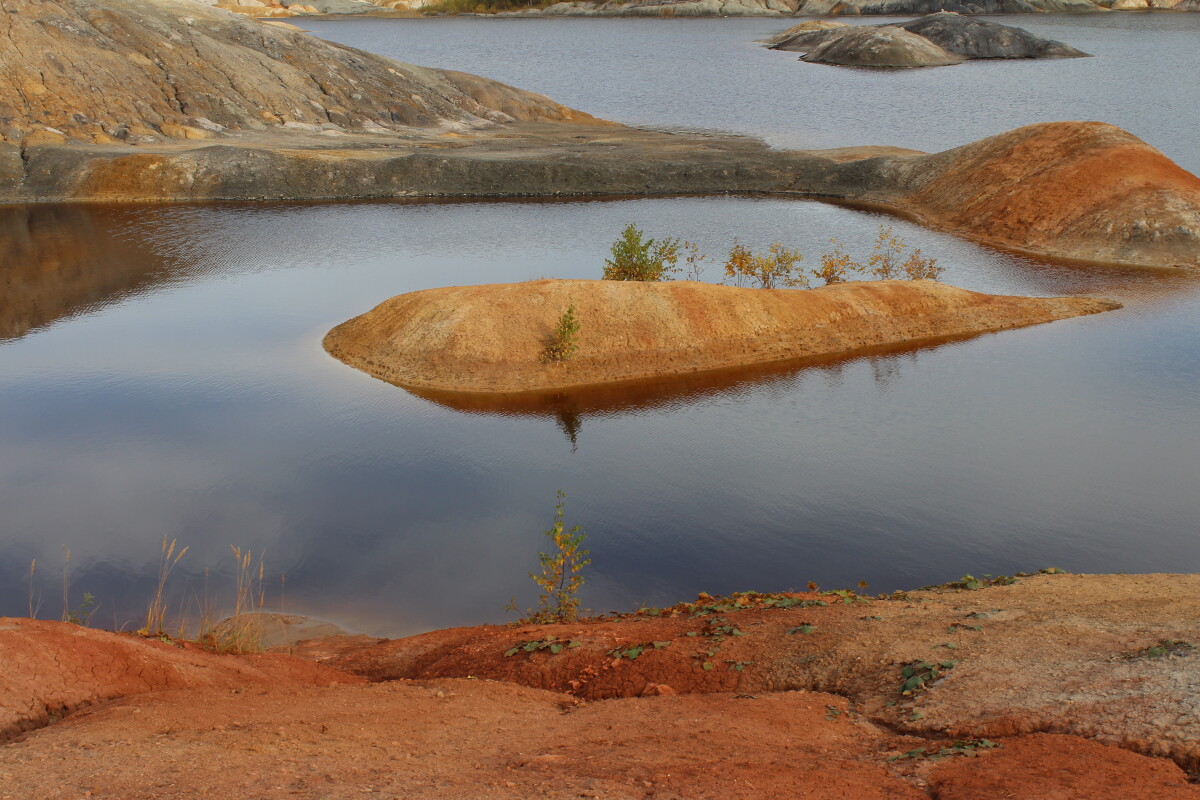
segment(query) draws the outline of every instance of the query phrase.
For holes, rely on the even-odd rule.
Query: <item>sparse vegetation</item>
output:
[[[756,254],[749,248],[735,241],[725,264],[725,276],[737,286],[755,286],[768,289],[779,288],[807,288],[809,284],[808,279],[799,266],[804,256],[797,251],[788,249],[778,242],[771,245],[766,254]]]
[[[506,11],[530,9],[541,9],[553,4],[557,0],[441,0],[434,5],[425,6],[417,16],[427,15],[454,14],[488,14]]]
[[[821,266],[813,270],[812,275],[816,278],[824,281],[826,285],[845,282],[851,274],[863,272],[863,266],[854,260],[845,252],[841,243],[835,238],[831,238],[832,249],[823,253],[820,258]]]
[[[89,623],[91,617],[97,609],[97,605],[95,596],[89,592],[85,592],[81,601],[74,609],[70,610],[66,616],[66,622],[86,627]]]
[[[200,643],[217,651],[237,653],[258,652],[263,649],[264,632],[261,614],[265,603],[264,572],[264,552],[260,553],[256,562],[251,550],[244,551],[235,546],[231,546],[236,565],[235,578],[236,589],[234,610],[231,615],[214,626],[206,626],[197,638]]]
[[[907,696],[920,692],[944,676],[945,672],[953,668],[959,662],[949,660],[944,662],[932,663],[921,661],[911,662],[903,667],[901,674],[903,682],[901,686],[901,694]]]
[[[652,641],[638,644],[620,646],[609,651],[607,655],[614,658],[625,658],[631,660],[635,660],[648,650],[659,650],[667,647],[671,645],[671,641]]]
[[[176,552],[177,543],[174,538],[168,543],[165,536],[162,541],[160,556],[160,562],[155,593],[151,600],[147,611],[146,624],[138,633],[143,636],[156,636],[164,633],[164,623],[167,612],[167,608],[164,596],[165,587],[170,574],[173,569],[187,552],[190,547],[186,546]]]
[[[950,756],[974,756],[983,751],[1000,747],[999,743],[984,739],[967,739],[963,740],[956,740],[949,745],[938,748],[918,748],[904,753],[891,756],[886,760],[890,762],[905,760],[927,760],[936,762]]]
[[[543,351],[542,358],[543,363],[561,363],[571,359],[578,347],[578,337],[581,326],[572,303],[560,317],[551,335],[551,340]]]
[[[1131,659],[1157,659],[1172,656],[1183,656],[1188,655],[1196,648],[1193,644],[1185,640],[1169,639],[1162,639],[1157,644],[1140,649],[1126,656]]]
[[[873,251],[864,263],[854,260],[836,238],[830,238],[832,248],[821,254],[819,266],[807,272],[801,269],[802,254],[777,242],[771,245],[766,253],[756,253],[752,248],[735,241],[724,264],[724,281],[740,287],[775,288],[808,288],[812,277],[828,285],[841,283],[866,275],[882,280],[937,280],[944,271],[935,258],[922,256],[921,249],[914,249],[904,258],[908,244],[895,234],[893,227],[881,225]],[[676,239],[649,239],[631,222],[612,246],[612,258],[605,261],[604,278],[611,280],[657,281],[670,279],[684,255],[686,280],[699,280],[704,271],[703,263],[707,258],[694,244]]]
[[[572,649],[582,646],[582,643],[574,640],[562,641],[553,635],[548,635],[542,640],[529,640],[521,642],[511,648],[504,653],[505,657],[512,657],[522,652],[531,653],[548,650],[552,654],[557,654],[566,649]]]
[[[657,281],[668,280],[677,269],[682,246],[678,239],[661,239],[645,238],[644,232],[631,223],[622,232],[611,248],[611,259],[606,259],[603,276],[604,280],[629,281]]]
[[[566,529],[564,519],[564,503],[566,496],[561,490],[557,494],[554,523],[544,533],[551,545],[551,553],[539,553],[540,573],[528,573],[541,590],[538,608],[524,621],[541,623],[556,622],[572,622],[578,617],[580,604],[579,591],[584,582],[583,569],[590,564],[589,551],[582,547],[586,536],[579,526]]]

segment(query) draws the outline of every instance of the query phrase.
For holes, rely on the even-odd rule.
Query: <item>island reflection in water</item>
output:
[[[816,370],[835,376],[849,363],[863,361],[869,364],[876,383],[882,387],[898,375],[903,362],[897,357],[950,343],[965,341],[992,334],[986,332],[924,339],[920,341],[861,348],[848,353],[818,355],[765,363],[613,383],[515,393],[489,393],[434,390],[394,384],[411,394],[438,405],[461,413],[551,419],[577,449],[585,419],[675,410],[692,403],[706,402],[719,397],[730,399],[761,389],[788,390],[797,380],[802,371]]]

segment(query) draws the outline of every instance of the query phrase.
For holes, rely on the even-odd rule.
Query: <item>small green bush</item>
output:
[[[540,573],[529,573],[530,578],[541,588],[538,608],[524,621],[537,623],[572,622],[578,617],[580,604],[578,593],[584,581],[582,573],[584,567],[590,564],[589,551],[582,547],[586,537],[579,525],[566,530],[563,517],[566,494],[559,490],[555,510],[555,518],[551,528],[544,532],[551,545],[551,553],[539,553]]]
[[[552,334],[551,340],[543,352],[542,359],[543,363],[560,363],[569,360],[578,348],[577,338],[580,330],[580,323],[575,313],[575,308],[572,303],[560,317]]]
[[[633,281],[655,281],[670,280],[670,274],[676,271],[682,245],[678,239],[666,239],[658,240],[644,237],[644,232],[631,223],[622,232],[611,248],[612,259],[606,259],[603,276],[604,280]]]

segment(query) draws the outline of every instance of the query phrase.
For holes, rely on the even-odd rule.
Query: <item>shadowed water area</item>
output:
[[[232,545],[265,552],[266,606],[330,617],[380,635],[501,619],[510,596],[524,608],[535,600],[529,580],[558,489],[567,492],[567,523],[583,525],[593,557],[584,604],[599,611],[673,602],[697,593],[868,583],[879,592],[977,574],[1056,566],[1075,571],[1198,571],[1200,559],[1200,278],[1176,273],[1041,263],[983,248],[866,211],[786,199],[677,198],[594,202],[0,208],[0,614],[27,613],[30,560],[42,617],[60,615],[63,546],[70,548],[69,605],[90,591],[100,603],[93,624],[136,626],[151,593],[163,535],[191,548],[170,579],[169,595],[195,619],[206,591],[218,611],[231,601]],[[1121,311],[928,347],[499,402],[449,395],[415,395],[352,370],[326,355],[319,344],[327,329],[395,294],[423,288],[546,277],[597,278],[610,243],[630,220],[654,235],[681,236],[717,257],[735,238],[758,249],[778,240],[803,251],[810,267],[833,235],[864,257],[883,221],[947,266],[945,281],[965,288],[1015,294],[1100,294],[1124,301]],[[749,43],[787,23],[774,21],[482,20],[310,22],[317,33],[410,60],[489,74],[621,121],[746,131],[788,146],[889,143],[934,150],[1034,121],[1089,116],[1125,126],[1195,171],[1199,114],[1184,81],[1199,20],[1189,15],[1021,18],[1015,23],[1098,55],[1070,62],[978,63],[937,70],[876,74],[803,64]],[[1092,68],[1087,82],[1060,69]],[[1105,46],[1124,48],[1109,67]]]

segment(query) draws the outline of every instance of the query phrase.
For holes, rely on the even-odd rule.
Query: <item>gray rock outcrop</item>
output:
[[[946,50],[969,59],[1060,58],[1088,57],[1088,54],[1059,41],[1043,38],[1020,28],[972,18],[952,12],[938,12],[901,25],[904,29],[922,36]]]
[[[925,38],[898,26],[850,26],[825,32],[814,46],[804,48],[807,52],[801,57],[802,61],[843,66],[885,68],[908,68],[952,65],[961,63],[965,58],[947,51]],[[777,49],[790,49],[796,45],[789,43]]]
[[[810,62],[863,67],[911,67],[951,65],[966,59],[1063,58],[1084,57],[1089,55],[1063,43],[1037,36],[1019,28],[963,16],[953,12],[937,12],[900,25],[821,27],[794,26],[769,40],[771,49],[805,53],[801,60]],[[910,37],[924,40],[925,45]]]
[[[144,143],[172,139],[220,138],[232,131],[399,133],[417,128],[456,127],[465,129],[521,119],[592,120],[543,97],[481,78],[405,64],[286,29],[267,25],[189,0],[4,0],[0,21],[0,125],[0,137],[16,144],[30,139]],[[6,161],[0,154],[0,179]]]

